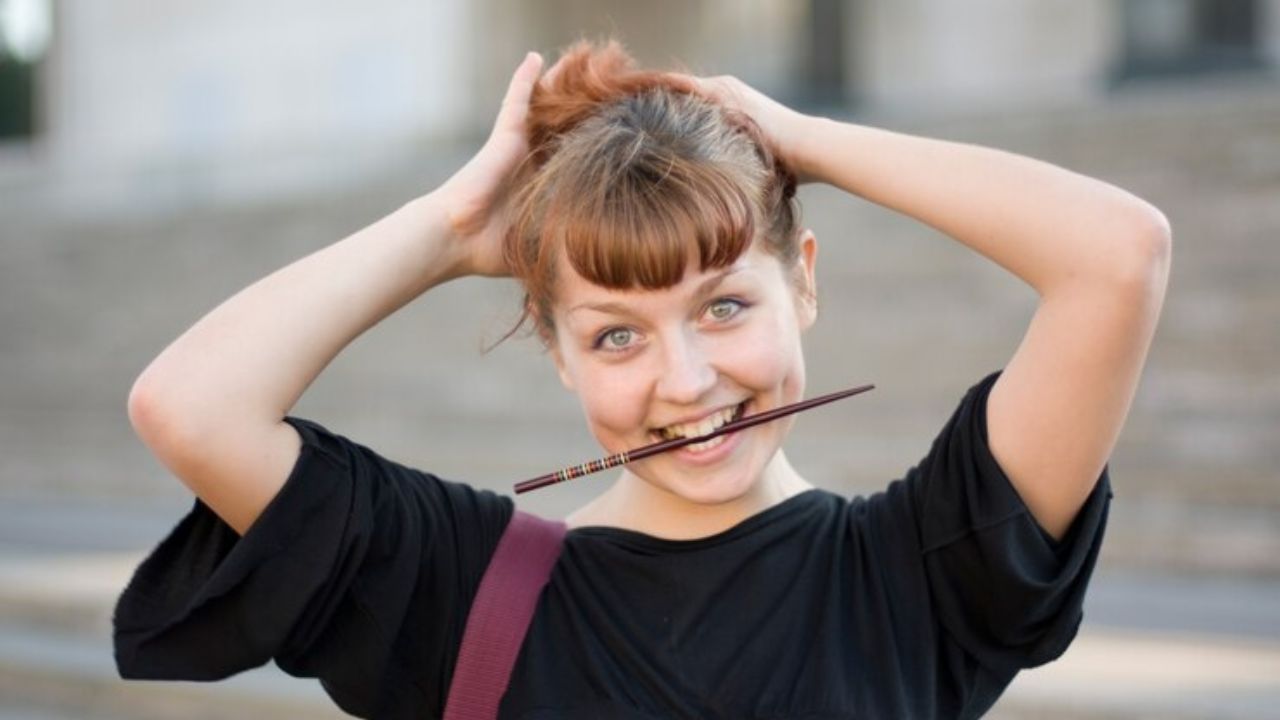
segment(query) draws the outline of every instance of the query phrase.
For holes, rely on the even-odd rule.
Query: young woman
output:
[[[129,414],[140,438],[198,497],[192,510],[138,569],[116,610],[116,656],[124,677],[216,679],[274,660],[292,675],[318,677],[340,708],[366,718],[437,717],[444,704],[470,602],[513,509],[512,500],[401,465],[288,411],[321,370],[356,336],[434,286],[465,275],[515,276],[527,291],[525,312],[605,451],[610,453],[709,428],[802,398],[805,378],[800,336],[815,320],[816,238],[796,223],[795,182],[825,182],[925,222],[1004,267],[1037,289],[1041,303],[1015,356],[969,389],[921,462],[874,497],[847,499],[814,487],[794,470],[781,449],[791,423],[774,422],[627,466],[606,491],[568,517],[569,531],[520,650],[500,711],[508,718],[974,718],[989,708],[1017,671],[1058,657],[1075,635],[1111,498],[1106,464],[1133,398],[1164,297],[1171,233],[1159,210],[1111,185],[1013,154],[807,116],[782,106],[735,79],[638,72],[618,46],[575,46],[545,76],[534,53],[517,68],[487,144],[446,183],[358,233],[262,278],[215,309],[162,352],[135,382]]]

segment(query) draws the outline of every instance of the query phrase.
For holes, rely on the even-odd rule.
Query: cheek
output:
[[[645,422],[644,384],[627,372],[623,366],[595,368],[577,377],[579,398],[591,432],[602,445],[611,450],[624,449],[632,444],[629,436]],[[619,442],[618,437],[628,435],[628,442]]]
[[[732,342],[733,348],[726,348],[724,371],[740,383],[758,390],[775,389],[782,385],[784,395],[798,395],[803,388],[803,357],[800,346],[798,332],[793,322],[779,314],[750,326],[745,334]]]

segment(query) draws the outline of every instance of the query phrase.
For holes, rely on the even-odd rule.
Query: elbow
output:
[[[159,440],[159,429],[163,424],[153,393],[140,377],[131,387],[126,404],[127,416],[135,434],[151,449],[157,447]]]
[[[166,410],[164,400],[145,379],[145,374],[134,383],[129,393],[126,407],[128,418],[136,436],[155,454],[159,457],[166,453],[172,448],[180,445],[178,431],[179,427],[175,422],[173,413]]]
[[[128,394],[126,405],[127,415],[131,425],[136,433],[141,434],[141,428],[149,422],[152,414],[152,401],[140,377],[132,386]]]
[[[203,470],[200,457],[193,451],[201,446],[199,436],[166,401],[164,396],[147,383],[140,380],[131,388],[127,402],[128,418],[136,436],[157,460],[194,493],[198,486],[189,479],[198,477]]]
[[[1137,225],[1136,235],[1145,260],[1149,266],[1167,271],[1171,254],[1172,238],[1172,227],[1167,217],[1157,208],[1144,202],[1144,207]]]
[[[1139,202],[1125,223],[1125,228],[1118,236],[1116,257],[1111,265],[1114,273],[1113,277],[1123,286],[1150,292],[1156,288],[1162,296],[1167,281],[1170,267],[1172,244],[1172,230],[1169,220],[1160,210],[1144,201]]]

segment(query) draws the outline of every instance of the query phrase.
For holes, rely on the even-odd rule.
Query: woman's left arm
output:
[[[751,114],[781,157],[805,180],[822,181],[922,221],[984,255],[1031,285],[1040,296],[1038,308],[1019,347],[990,391],[987,406],[988,441],[992,453],[1040,525],[1056,538],[1062,538],[1093,488],[1113,450],[1136,391],[1163,303],[1170,265],[1171,231],[1165,216],[1152,205],[1112,185],[1037,160],[989,148],[904,134],[795,113],[730,77],[699,81],[704,91]]]
[[[989,148],[913,136],[817,118],[806,118],[802,155],[796,158],[805,174],[922,221],[984,255],[1031,285],[1041,298],[1022,341],[991,390],[987,404],[988,443],[992,453],[1042,528],[1061,540],[1093,488],[1116,443],[1134,397],[1162,307],[1170,266],[1171,232],[1165,216],[1150,204],[1112,185],[1037,160]]]

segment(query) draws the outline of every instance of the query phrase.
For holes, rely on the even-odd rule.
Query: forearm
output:
[[[164,426],[180,423],[189,432],[207,418],[208,422],[277,423],[334,357],[357,336],[437,283],[446,280],[453,270],[444,217],[433,195],[409,203],[366,228],[278,270],[248,286],[208,313],[158,355],[136,381],[130,399],[131,408],[140,403],[150,420]]]
[[[806,144],[800,152],[801,173],[922,221],[994,261],[1029,284],[1042,296],[1065,284],[1140,277],[1168,229],[1163,216],[1153,206],[1112,185],[1034,159],[984,147],[915,136],[818,118],[804,120]]]

